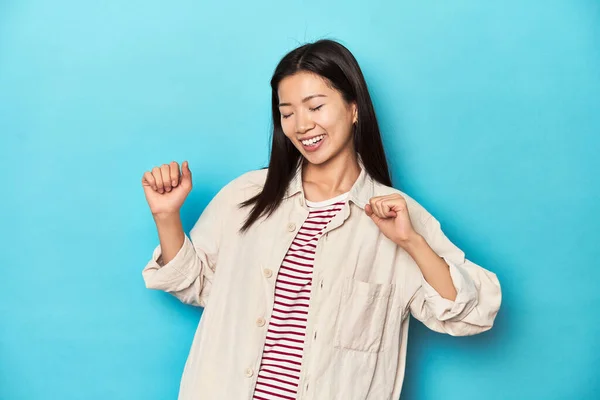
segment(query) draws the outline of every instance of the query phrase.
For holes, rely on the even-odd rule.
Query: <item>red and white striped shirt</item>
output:
[[[309,215],[298,232],[283,261],[276,280],[274,306],[267,334],[253,399],[258,400],[296,400],[301,369],[310,297],[315,250],[324,229],[331,220],[342,208],[348,196],[347,193],[332,199],[321,202],[306,202],[309,209]]]

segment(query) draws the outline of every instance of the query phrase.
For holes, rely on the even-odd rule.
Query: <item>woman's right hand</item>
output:
[[[144,190],[145,196],[151,211],[154,216],[174,214],[178,214],[180,209],[188,195],[192,189],[192,177],[187,160],[183,162],[180,173],[179,164],[174,161],[169,164],[165,164],[155,167],[150,171],[145,172],[142,179],[142,185]]]

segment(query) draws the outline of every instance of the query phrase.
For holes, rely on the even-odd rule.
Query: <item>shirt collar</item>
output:
[[[367,203],[368,204],[370,199],[374,196],[374,181],[366,171],[360,157],[358,161],[361,172],[352,187],[349,194],[349,201],[351,201],[363,210]],[[303,159],[301,158],[297,166],[296,171],[288,187],[284,198],[289,198],[301,193],[302,197],[305,198],[302,182],[302,169]]]

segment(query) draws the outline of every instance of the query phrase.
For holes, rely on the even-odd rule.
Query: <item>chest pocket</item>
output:
[[[374,353],[383,350],[382,339],[385,325],[390,307],[391,300],[395,290],[395,284],[370,283],[347,278],[343,284],[340,304],[338,310],[334,340],[334,347]]]

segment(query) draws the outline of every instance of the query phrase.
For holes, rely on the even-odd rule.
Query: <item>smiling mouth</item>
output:
[[[313,146],[317,144],[323,140],[325,136],[325,134],[324,134],[305,140],[301,140],[301,143],[305,146]]]

